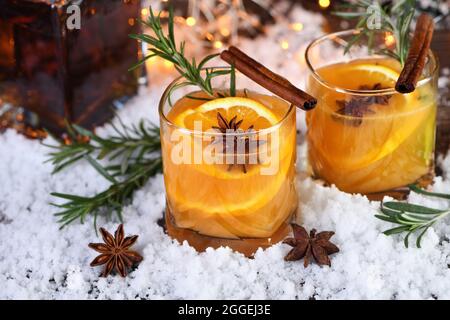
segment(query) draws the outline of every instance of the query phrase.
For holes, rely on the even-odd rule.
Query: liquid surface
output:
[[[162,135],[165,182],[168,206],[177,227],[192,230],[200,234],[215,237],[231,239],[270,237],[285,224],[297,207],[297,194],[295,190],[295,159],[296,143],[295,112],[289,112],[290,106],[279,98],[248,92],[239,91],[237,95],[248,100],[220,100],[210,102],[198,99],[205,96],[200,93],[191,93],[196,99],[185,97],[176,102],[166,117],[180,128],[162,123]],[[266,129],[271,133],[266,137],[258,136],[266,145],[271,154],[277,154],[268,161],[246,165],[245,170],[241,164],[231,165],[227,164],[187,163],[177,163],[173,158],[173,154],[177,152],[177,144],[172,138],[174,133],[180,137],[185,138],[193,153],[195,145],[202,150],[210,146],[212,141],[196,141],[194,135],[179,128],[192,129],[193,121],[202,121],[202,131],[218,126],[217,114],[219,111],[229,121],[236,116],[236,121],[242,121],[239,127],[243,131],[253,126],[255,130]],[[261,168],[277,167],[273,174],[262,174]],[[234,105],[236,101],[246,105]],[[273,124],[282,122],[271,129]],[[215,133],[220,139],[217,129]]]
[[[436,89],[431,82],[419,87],[411,94],[396,94],[354,95],[339,92],[320,83],[311,76],[308,81],[309,92],[319,99],[317,108],[307,114],[308,134],[309,162],[315,176],[323,179],[330,184],[334,184],[343,191],[366,194],[385,191],[404,186],[415,182],[430,171],[432,165],[435,141],[436,101]],[[400,66],[396,61],[389,59],[360,59],[349,63],[326,66],[318,70],[320,77],[331,86],[354,90],[364,90],[393,88],[400,72]]]

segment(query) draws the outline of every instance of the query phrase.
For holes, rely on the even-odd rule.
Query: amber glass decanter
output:
[[[137,74],[128,72],[128,68],[138,60],[138,44],[129,38],[128,34],[137,32],[138,24],[135,20],[140,14],[140,0],[0,0],[0,120],[6,109],[10,111],[12,107],[22,107],[36,115],[40,126],[59,132],[64,126],[64,119],[86,126],[98,125],[110,116],[112,102],[135,94],[137,87]],[[79,27],[75,24],[79,20]]]

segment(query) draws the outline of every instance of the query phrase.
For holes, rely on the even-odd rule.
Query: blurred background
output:
[[[337,0],[66,0],[0,0],[0,133],[11,127],[31,138],[43,138],[46,134],[41,128],[48,129],[58,134],[64,131],[65,120],[91,128],[100,125],[112,117],[111,107],[118,108],[138,92],[138,88],[149,84],[162,86],[176,74],[171,63],[154,58],[146,61],[145,68],[132,72],[127,71],[142,55],[143,50],[135,41],[129,39],[128,34],[139,32],[140,26],[136,19],[149,17],[149,5],[165,19],[168,15],[168,6],[173,5],[175,9],[175,24],[177,37],[187,43],[187,51],[193,56],[203,56],[208,53],[217,52],[232,44],[241,46],[268,65],[289,77],[296,73],[305,72],[304,51],[309,42],[322,34],[354,27],[354,22],[341,20],[331,13],[343,2]],[[449,0],[417,0],[418,8],[434,16],[437,26],[432,46],[440,60],[442,70],[440,110],[439,114],[438,149],[441,153],[449,149],[450,141],[450,98],[449,69],[450,35]],[[75,13],[80,15],[81,29],[69,29],[66,22]],[[69,9],[74,3],[80,11]],[[386,34],[386,41],[392,41],[391,36]]]

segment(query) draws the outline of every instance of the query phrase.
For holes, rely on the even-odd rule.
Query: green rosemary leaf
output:
[[[396,218],[396,223],[402,225],[408,226],[409,227],[413,227],[418,225],[418,222],[412,220],[408,217],[401,214]]]
[[[410,230],[410,227],[408,226],[399,226],[401,227],[397,227],[390,229],[389,229],[383,232],[384,234],[388,236],[390,235],[402,233],[402,232]]]
[[[421,241],[423,237],[432,224],[431,224],[427,226],[422,228],[423,230],[419,235],[416,240],[416,246],[419,248],[421,248]]]
[[[439,220],[450,214],[450,209],[444,210],[440,210],[410,203],[396,202],[391,201],[382,203],[380,209],[383,214],[378,214],[374,216],[381,220],[393,223],[399,225],[396,227],[385,231],[384,234],[389,235],[405,232],[407,233],[404,239],[404,244],[407,248],[409,244],[409,238],[411,234],[417,231],[422,230],[416,241],[416,245],[419,249],[421,246],[421,241],[424,235],[431,226]],[[448,199],[449,195],[438,193],[429,192],[421,189],[415,185],[411,185],[410,189],[414,192],[428,196]]]
[[[410,230],[412,231],[409,231],[406,235],[404,239],[404,245],[407,249],[409,246],[409,239],[410,235],[414,232],[414,230]]]
[[[76,134],[74,130],[73,125],[69,123],[69,122],[65,117],[64,122],[68,135],[72,138],[76,138]]]
[[[375,217],[381,220],[388,221],[386,222],[396,223],[396,220],[388,216],[382,215],[375,215]]]
[[[173,6],[170,6],[169,11],[169,18],[168,27],[170,43],[174,45],[175,45],[174,25],[174,13]],[[176,47],[171,48],[175,50],[176,50]]]
[[[445,194],[441,193],[431,192],[424,190],[420,188],[416,185],[410,185],[409,187],[411,191],[412,191],[416,193],[421,194],[428,196],[441,198],[450,200],[450,194]]]
[[[147,60],[152,58],[156,56],[156,54],[152,54],[148,55],[136,63],[128,69],[128,72],[134,71],[135,70],[145,63]]]
[[[86,202],[88,198],[74,195],[68,194],[59,193],[55,192],[52,192],[51,195],[55,197],[62,198],[64,199],[71,200],[79,202]]]
[[[395,202],[385,202],[384,204],[383,202],[383,207],[397,211],[406,212],[418,213],[425,214],[439,214],[445,212],[445,210],[442,210],[434,209],[418,205],[411,204],[407,203]]]
[[[392,33],[396,41],[396,45],[395,49],[386,48],[379,51],[380,54],[384,54],[396,59],[403,65],[407,57],[409,46],[409,33],[411,21],[415,12],[415,0],[399,1],[392,1],[385,4],[381,4],[373,1],[355,0],[357,1],[345,1],[343,5],[339,5],[340,11],[333,12],[333,14],[345,19],[358,19],[357,28],[361,28],[362,34],[356,35],[350,40],[348,45],[344,50],[348,54],[350,47],[361,41],[363,35],[368,38],[368,45],[369,53],[372,49],[373,39],[371,40],[375,32],[388,32]],[[381,19],[380,28],[374,30],[367,23],[374,13],[379,14]],[[373,9],[379,11],[375,13]]]
[[[380,209],[382,213],[392,218],[397,218],[400,213],[400,212],[392,210],[389,209],[383,206],[383,204],[382,204]]]
[[[231,97],[235,97],[236,95],[236,75],[235,68],[234,64],[231,65],[230,78],[230,95]]]
[[[222,76],[230,74],[230,70],[217,70],[215,71],[211,71],[209,74],[211,79],[212,78],[213,78],[217,76]]]
[[[406,221],[411,224],[416,224],[425,223],[430,221],[430,217],[427,215],[418,214],[410,213],[402,213],[401,215],[400,213],[399,219],[402,219]]]
[[[344,50],[344,54],[348,54],[350,50],[354,45],[356,43],[360,40],[365,33],[364,32],[360,32],[360,33],[356,35],[351,39],[348,42]]]
[[[93,167],[99,173],[106,179],[114,184],[117,183],[117,180],[112,176],[95,160],[90,156],[86,154],[85,158]]]
[[[214,99],[210,98],[200,97],[193,96],[189,94],[184,97],[194,100],[205,101],[210,101]]]
[[[133,39],[147,43],[151,47],[149,50],[151,55],[155,55],[160,57],[173,63],[177,71],[186,79],[188,83],[195,85],[212,97],[215,95],[212,87],[211,82],[214,77],[221,76],[230,72],[210,72],[206,71],[204,75],[202,70],[207,62],[218,56],[218,54],[210,55],[205,58],[197,65],[195,59],[188,60],[185,56],[185,43],[181,42],[178,49],[175,42],[173,8],[170,8],[168,22],[168,35],[164,35],[160,17],[155,15],[150,6],[150,15],[147,21],[142,22],[150,28],[153,32],[154,36],[144,34],[138,35],[129,35]]]
[[[209,61],[219,56],[221,54],[212,54],[210,55],[209,55],[204,58],[203,59],[199,64],[198,67],[198,69],[202,69]]]
[[[55,151],[50,154],[49,161],[53,163],[55,172],[59,172],[74,163],[85,159],[101,174],[113,184],[109,188],[93,196],[89,197],[58,193],[52,193],[52,196],[69,201],[55,206],[64,210],[56,214],[62,227],[67,225],[78,219],[82,221],[91,213],[94,217],[94,225],[99,213],[117,212],[118,218],[122,217],[119,210],[131,199],[135,190],[142,186],[149,178],[162,171],[162,164],[160,152],[160,145],[159,128],[142,120],[138,125],[126,126],[118,116],[119,126],[113,126],[115,133],[111,136],[103,138],[99,137],[95,133],[75,125],[67,124],[71,127],[69,135],[73,138],[72,145],[61,142],[59,146],[51,146]],[[110,162],[114,161],[119,163],[102,167],[94,158]],[[89,141],[77,142],[81,135],[90,137]]]
[[[54,166],[55,164],[54,168],[51,173],[54,174],[55,174],[61,171],[67,167],[80,160],[84,158],[88,153],[87,151],[87,153],[83,153],[77,156],[75,156],[66,161],[64,161],[62,160],[66,158],[61,158],[61,160],[60,162],[58,157],[58,161],[53,161]]]
[[[332,12],[333,15],[344,18],[357,18],[362,16],[366,16],[366,13],[362,12]],[[351,8],[351,6],[345,6],[345,8]]]
[[[77,131],[72,131],[74,135],[75,138],[77,135],[78,134],[89,137],[89,138],[93,138],[94,136],[94,135],[91,131],[87,130],[80,126],[75,124],[70,124],[66,127],[70,128],[71,127]]]
[[[91,197],[83,197],[57,193],[51,194],[70,201],[61,205],[69,209],[55,214],[60,217],[61,229],[79,218],[81,222],[89,214],[94,215],[94,224],[96,224],[96,217],[101,212],[108,214],[115,212],[118,218],[122,220],[122,209],[131,199],[135,191],[139,188],[152,176],[161,171],[161,159],[157,158],[142,163],[136,168],[137,165],[130,166],[129,174],[123,181],[113,184],[107,189]],[[132,166],[135,169],[131,170]]]
[[[123,158],[121,166],[120,171],[122,175],[126,174],[127,171],[129,166],[129,161],[131,157],[134,152],[134,150],[132,149],[128,149],[126,152],[124,157]]]

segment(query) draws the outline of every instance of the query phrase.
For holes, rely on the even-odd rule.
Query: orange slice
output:
[[[237,120],[243,120],[241,127],[244,130],[253,125],[255,130],[268,128],[274,125],[280,120],[272,111],[262,104],[254,100],[241,97],[228,97],[209,101],[193,109],[188,109],[177,116],[173,122],[177,125],[194,131],[194,126],[196,121],[200,121],[202,132],[213,127],[213,126],[217,126],[217,114],[219,111],[226,120],[230,120],[235,116],[237,116]]]

